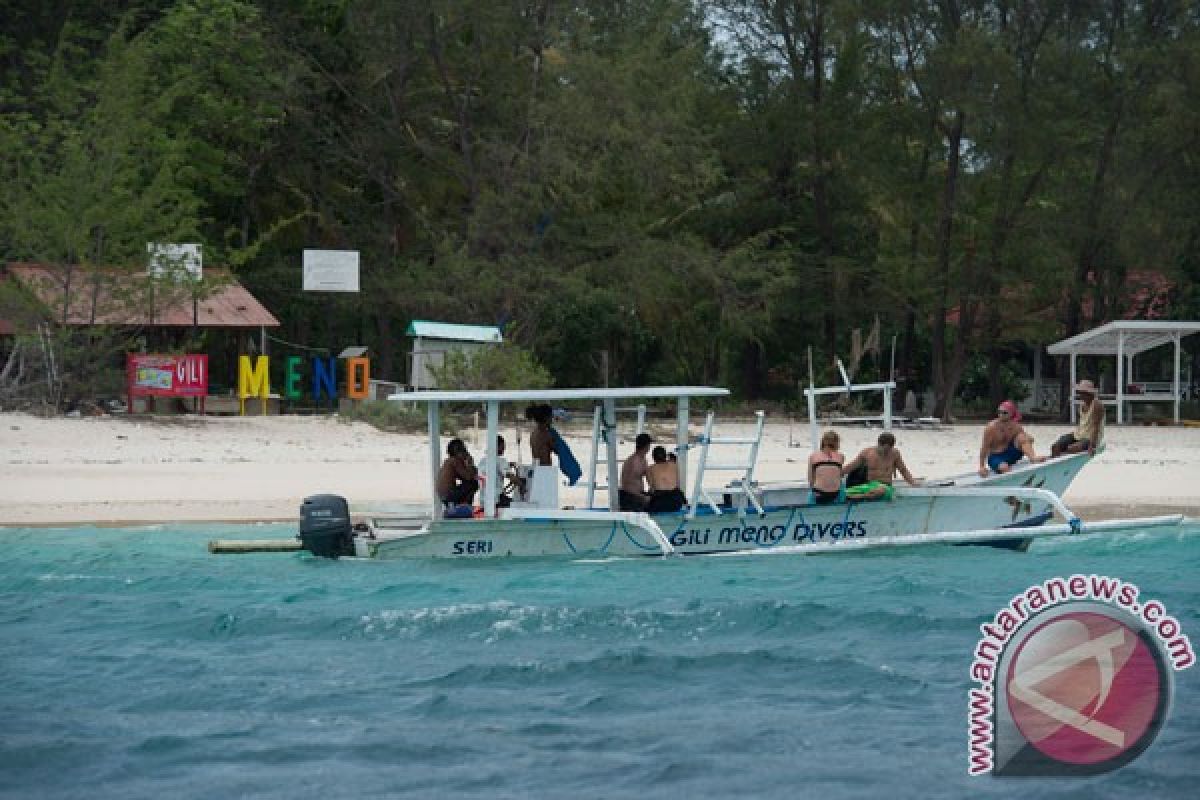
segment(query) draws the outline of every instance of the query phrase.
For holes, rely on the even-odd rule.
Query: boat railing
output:
[[[937,544],[980,544],[1010,539],[1015,535],[1012,527],[961,531],[946,531],[851,538],[843,538],[837,541],[824,541],[800,545],[784,545],[776,547],[729,551],[705,554],[709,557],[751,557],[797,554],[810,555],[835,552]],[[1021,530],[1020,537],[1026,539],[1046,538],[1056,536],[1082,534],[1140,532],[1152,528],[1177,527],[1183,523],[1183,515],[1178,514],[1142,518],[1107,520],[1073,525],[1068,523],[1046,525]]]
[[[675,549],[660,527],[646,512],[634,512],[532,508],[514,508],[510,507],[498,510],[498,515],[502,519],[531,521],[546,520],[585,521],[612,521],[635,526],[647,532],[658,544],[664,556],[675,555]]]
[[[591,452],[586,481],[575,485],[588,489],[586,505],[590,507],[594,505],[596,492],[600,490],[607,490],[607,483],[601,483],[599,479],[599,468],[607,465],[607,448],[602,446],[607,444],[608,437],[618,435],[614,427],[611,431],[604,426],[602,406],[597,405],[593,412],[593,421],[591,439]],[[636,412],[636,426],[634,432],[635,436],[645,431],[646,405],[641,404],[633,407],[617,407],[613,410],[619,415],[624,412]]]

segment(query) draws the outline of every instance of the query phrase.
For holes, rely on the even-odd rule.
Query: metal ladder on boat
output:
[[[716,515],[721,513],[718,504],[704,487],[703,480],[707,471],[729,471],[741,473],[741,477],[732,481],[721,491],[738,495],[737,512],[739,516],[743,515],[747,499],[760,515],[765,513],[753,487],[753,478],[766,415],[762,410],[755,412],[756,421],[753,435],[748,437],[712,437],[712,431],[715,415],[713,411],[708,411],[704,432],[700,440],[701,454],[698,463],[691,503],[687,515],[688,520],[693,518],[701,502],[707,503]],[[734,462],[710,464],[708,460],[710,445],[749,445],[749,451],[745,463]]]
[[[601,466],[607,466],[607,448],[600,445],[607,443],[608,432],[603,426],[603,409],[597,404],[593,416],[592,447],[587,484],[587,508],[593,508],[595,495],[598,489],[607,489],[607,484],[598,484],[597,480],[598,470]],[[637,421],[635,436],[645,431],[646,407],[643,403],[635,407],[619,407],[615,409],[618,416],[622,413],[637,412]],[[617,435],[615,429],[612,435]]]

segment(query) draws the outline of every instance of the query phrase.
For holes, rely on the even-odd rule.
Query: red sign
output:
[[[208,355],[163,355],[127,354],[127,381],[130,396],[199,397],[205,397],[208,393]]]

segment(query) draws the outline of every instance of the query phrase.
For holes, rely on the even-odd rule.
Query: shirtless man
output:
[[[1003,474],[1011,471],[1013,465],[1026,456],[1032,463],[1042,463],[1046,458],[1036,456],[1033,446],[1033,439],[1024,430],[1020,423],[1021,415],[1012,401],[1006,399],[997,409],[997,418],[988,423],[984,430],[979,457],[979,476],[986,477],[992,472]]]
[[[529,406],[526,411],[526,417],[535,423],[535,428],[530,435],[530,443],[532,463],[536,465],[548,466],[552,465],[551,455],[553,451],[553,437],[550,430],[553,413],[552,408],[545,404]]]
[[[867,483],[845,489],[847,500],[858,500],[891,499],[894,492],[892,482],[897,471],[911,487],[919,485],[919,481],[912,476],[905,463],[899,450],[895,448],[895,436],[886,430],[878,437],[876,446],[862,450],[853,460],[845,464],[842,469],[843,475],[847,475],[865,463],[867,467]]]
[[[646,510],[651,513],[679,511],[686,503],[686,498],[680,490],[678,468],[677,462],[668,459],[668,454],[663,446],[655,446],[651,454],[653,463],[647,470],[646,475],[650,490],[650,497]]]
[[[477,469],[462,440],[455,438],[448,443],[447,456],[439,471],[436,488],[439,498],[445,503],[452,505],[471,505],[479,486]]]
[[[646,489],[645,479],[648,467],[646,457],[653,440],[651,436],[642,432],[635,438],[635,450],[622,464],[619,483],[619,507],[621,511],[644,511],[650,498]]]

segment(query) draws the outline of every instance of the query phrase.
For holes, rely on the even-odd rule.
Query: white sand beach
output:
[[[355,507],[424,503],[429,495],[429,457],[424,435],[382,433],[369,425],[325,417],[180,417],[125,416],[46,419],[18,413],[0,413],[0,526],[144,523],[178,521],[258,521],[295,519],[303,496],[326,492],[345,495]],[[1106,450],[1085,468],[1063,499],[1087,519],[1178,512],[1200,517],[1200,427],[1108,427]],[[920,477],[940,477],[971,470],[977,463],[981,424],[961,424],[936,430],[897,430],[898,445],[914,474]],[[808,425],[776,419],[768,424],[760,452],[757,478],[767,480],[802,479],[808,450]],[[879,430],[837,425],[849,456],[874,442]],[[1041,454],[1067,426],[1029,426]],[[581,464],[590,452],[589,430],[564,431]],[[476,458],[481,457],[480,433],[461,431]],[[750,430],[746,424],[723,424],[720,433],[731,435]],[[502,427],[513,458],[516,430],[508,423]],[[583,503],[581,490],[564,492],[564,503]],[[723,484],[731,475],[718,472],[710,485]],[[528,455],[527,443],[521,442],[521,455]],[[632,448],[623,441],[622,458]],[[663,427],[661,438],[674,437]]]

